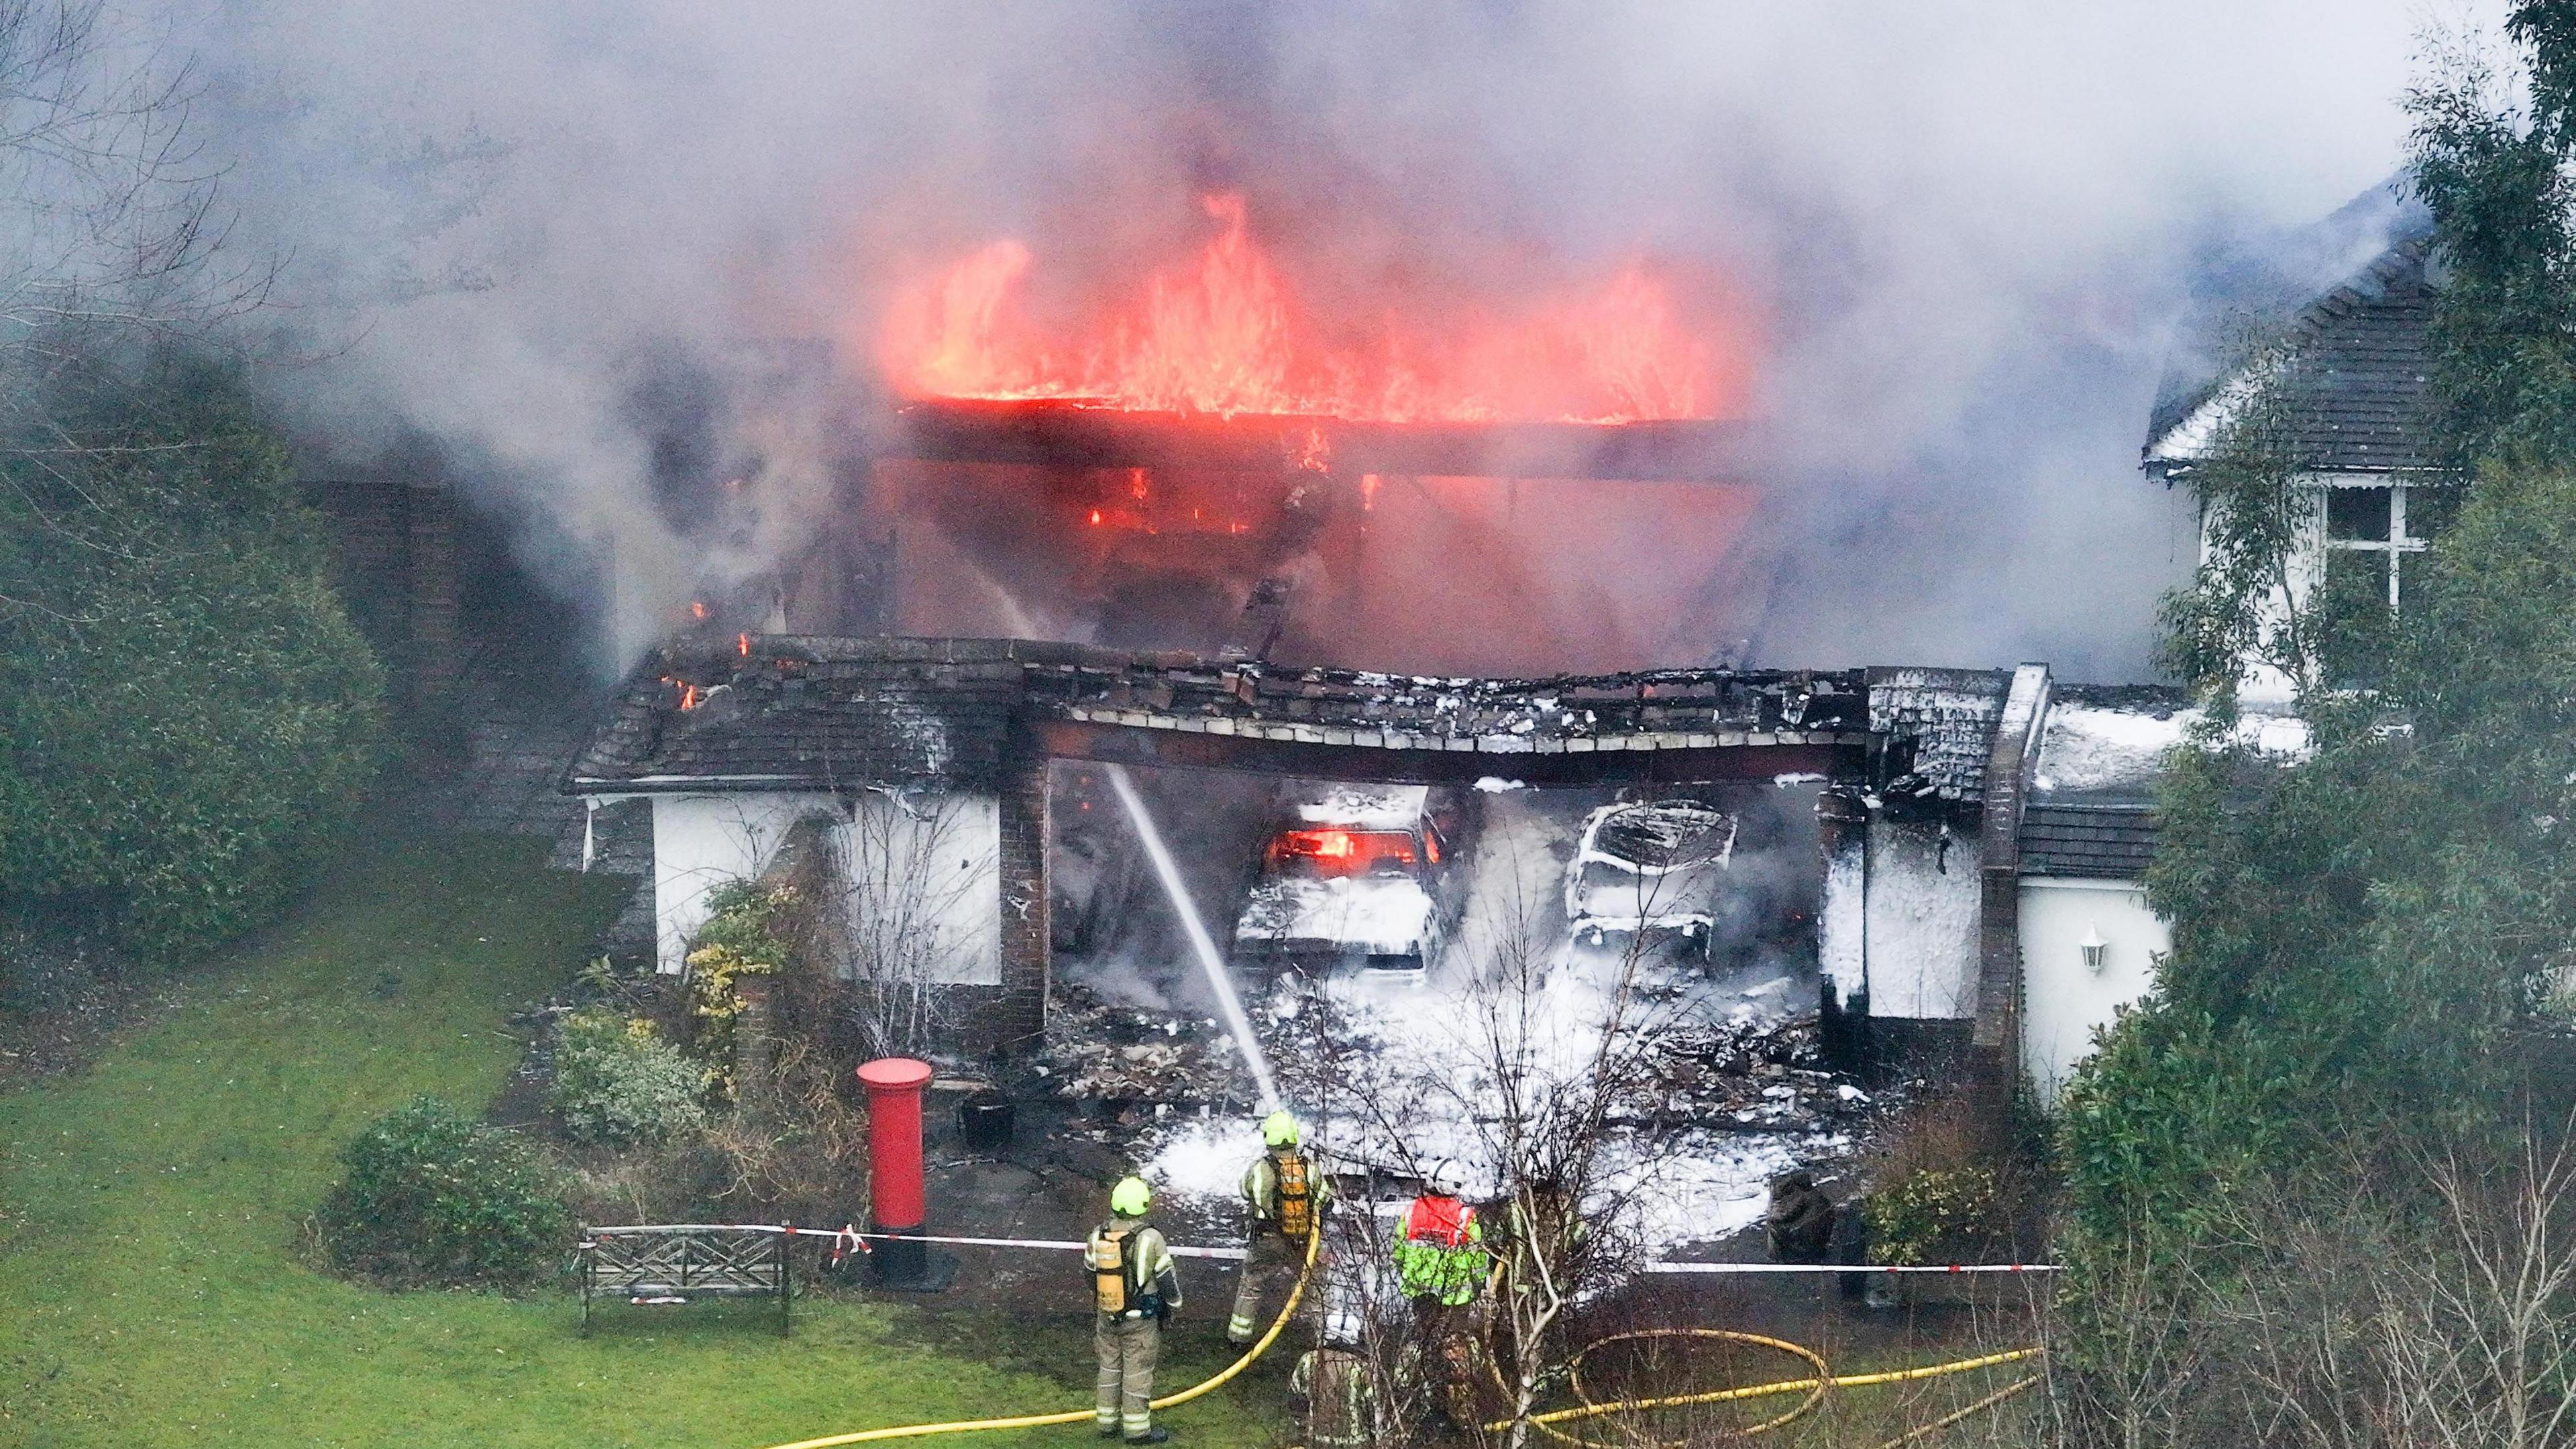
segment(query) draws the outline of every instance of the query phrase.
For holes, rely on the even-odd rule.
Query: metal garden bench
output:
[[[703,1297],[776,1297],[781,1336],[788,1335],[793,1284],[789,1253],[792,1231],[770,1225],[680,1225],[585,1226],[576,1247],[581,1261],[581,1334],[590,1334],[593,1299],[605,1295],[621,1296],[635,1304],[681,1304]]]

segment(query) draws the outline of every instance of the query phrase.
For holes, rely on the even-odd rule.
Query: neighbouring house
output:
[[[2253,350],[2254,362],[2178,368],[2152,416],[2142,466],[2151,480],[2187,484],[2193,471],[2230,445],[2230,431],[2253,399],[2269,388],[2277,401],[2277,430],[2301,482],[2319,495],[2288,573],[2299,602],[2347,572],[2374,594],[2383,590],[2391,607],[2402,607],[2409,558],[2425,549],[2430,526],[2459,477],[2438,452],[2431,432],[2430,322],[2442,272],[2421,211],[2401,210],[2389,221],[2386,246],[2354,272],[2262,329],[2270,344]],[[2275,669],[2249,664],[2242,690],[2249,701],[2287,702],[2289,683]]]
[[[2228,430],[2259,389],[2275,389],[2278,422],[2302,484],[2319,494],[2288,575],[2302,602],[2342,570],[2357,570],[2366,587],[2402,609],[2409,559],[2427,546],[2427,519],[2458,480],[2430,440],[2429,322],[2441,272],[2423,213],[2373,196],[2325,223],[2326,240],[2349,246],[2334,224],[2357,221],[2371,242],[2368,260],[2321,292],[2267,309],[2273,314],[2256,364],[2178,369],[2152,415],[2142,466],[2151,480],[2180,484],[2227,443]],[[2143,878],[2157,841],[2152,799],[2157,772],[2199,715],[2180,694],[2158,688],[2067,688],[2051,702],[2020,827],[2021,1070],[2045,1096],[2060,1089],[2118,1011],[2151,991],[2170,932],[2149,906]],[[2305,730],[2288,712],[2288,680],[2249,660],[2241,686],[2244,738],[2270,753],[2292,756],[2305,745]]]

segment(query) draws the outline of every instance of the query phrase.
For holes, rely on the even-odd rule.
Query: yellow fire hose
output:
[[[1091,1421],[1096,1413],[1092,1407],[1068,1411],[1004,1418],[896,1426],[840,1434],[775,1445],[770,1449],[825,1449],[836,1446],[909,1437],[1040,1427]],[[1239,1359],[1209,1379],[1174,1394],[1151,1401],[1156,1411],[1187,1403],[1224,1386],[1265,1353],[1284,1330],[1297,1310],[1317,1258],[1322,1232],[1311,1232],[1305,1261],[1287,1299],[1271,1326]]]
[[[1871,1373],[1835,1376],[1817,1352],[1786,1340],[1737,1331],[1701,1328],[1667,1328],[1630,1331],[1595,1340],[1579,1350],[1569,1368],[1580,1405],[1531,1416],[1529,1422],[1554,1438],[1580,1449],[1603,1449],[1602,1444],[1559,1429],[1558,1424],[1608,1415],[1736,1401],[1801,1392],[1807,1396],[1786,1412],[1738,1432],[1747,1435],[1778,1428],[1816,1408],[1827,1390],[1917,1380],[2032,1359],[2046,1353],[2042,1348],[2021,1349],[1939,1364]],[[1595,1404],[1584,1394],[1579,1368],[1584,1355],[1613,1342],[1656,1337],[1703,1337],[1750,1344],[1802,1358],[1816,1369],[1810,1376],[1734,1388]],[[1012,1417],[893,1426],[776,1444],[768,1449],[817,1449],[900,1438],[1063,1425],[1090,1421],[1096,1410],[1082,1409]],[[1292,1320],[1311,1277],[1323,1234],[1311,1233],[1306,1256],[1288,1298],[1267,1331],[1234,1362],[1204,1382],[1151,1402],[1160,1411],[1187,1403],[1230,1383],[1269,1349]],[[2040,1381],[2034,1375],[1881,1447],[1895,1449],[2006,1400]],[[1513,1421],[1506,1419],[1483,1426],[1489,1432],[1508,1432]],[[1500,1386],[1500,1367],[1489,1352],[1487,1362]]]
[[[1612,1335],[1586,1345],[1575,1355],[1573,1384],[1579,1397],[1583,1395],[1579,1372],[1580,1359],[1594,1348],[1620,1340],[1662,1337],[1705,1337],[1752,1344],[1803,1358],[1816,1368],[1814,1376],[1704,1392],[1600,1403],[1587,1400],[1577,1406],[1531,1416],[1530,1423],[1563,1443],[1601,1449],[1600,1443],[1554,1427],[1568,1422],[1613,1414],[1721,1403],[1801,1392],[1807,1396],[1787,1412],[1736,1432],[1745,1436],[1777,1428],[1816,1408],[1828,1389],[1866,1386],[1926,1379],[2035,1358],[2046,1353],[2042,1348],[2020,1349],[1939,1364],[1862,1374],[1833,1376],[1821,1356],[1804,1346],[1761,1335],[1705,1328],[1646,1329]],[[1939,1428],[1994,1405],[2038,1381],[2035,1377],[1925,1429]],[[1507,1432],[1514,1422],[1506,1419],[1483,1426],[1489,1432]],[[1499,1364],[1492,1368],[1499,1384]]]
[[[1941,1418],[1907,1432],[1881,1445],[1879,1449],[1902,1449],[1906,1445],[1931,1437],[1941,1430],[1994,1407],[2042,1382],[2043,1375],[2030,1375]]]

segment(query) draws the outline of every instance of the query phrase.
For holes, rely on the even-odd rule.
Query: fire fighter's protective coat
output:
[[[1417,1301],[1428,1300],[1450,1308],[1473,1303],[1490,1268],[1481,1221],[1473,1208],[1455,1198],[1426,1194],[1409,1204],[1395,1225],[1393,1253],[1404,1295]]]
[[[1242,1192],[1250,1211],[1250,1236],[1227,1329],[1228,1342],[1238,1345],[1250,1343],[1259,1328],[1262,1298],[1282,1272],[1300,1267],[1309,1238],[1317,1226],[1326,1191],[1323,1179],[1312,1159],[1291,1148],[1274,1148],[1255,1160],[1243,1175]]]
[[[1089,1234],[1084,1254],[1095,1297],[1096,1423],[1104,1434],[1114,1431],[1133,1441],[1151,1434],[1151,1403],[1162,1319],[1182,1304],[1182,1294],[1174,1261],[1162,1234],[1139,1218],[1121,1216]]]
[[[1292,1404],[1304,1423],[1307,1449],[1365,1449],[1375,1441],[1375,1396],[1367,1361],[1351,1349],[1328,1345],[1303,1354],[1293,1369],[1289,1387]]]

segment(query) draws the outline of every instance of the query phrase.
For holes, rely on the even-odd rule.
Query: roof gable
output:
[[[2143,459],[2150,470],[2169,470],[2206,456],[2222,430],[2258,387],[2275,384],[2284,388],[2291,445],[2304,468],[2329,472],[2437,471],[2447,465],[2432,445],[2429,335],[2435,285],[2429,237],[2415,236],[2396,242],[2353,276],[2309,302],[2289,323],[2280,340],[2285,361],[2263,373],[2240,365],[2157,409]]]

